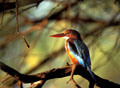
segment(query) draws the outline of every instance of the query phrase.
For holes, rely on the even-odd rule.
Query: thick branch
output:
[[[42,1],[45,1],[45,0],[18,0],[18,7],[27,6],[28,5],[36,4],[37,7],[37,4],[41,3]],[[4,11],[5,10],[6,11],[6,10],[14,9],[16,7],[16,2],[10,2],[9,1],[8,2],[6,1],[4,4],[0,2],[0,12]],[[53,2],[56,1],[56,2],[62,2],[58,0],[51,0]],[[77,1],[83,1],[83,0],[77,0]],[[63,2],[66,3],[66,4],[70,2]],[[76,2],[76,1],[73,1],[73,2]],[[2,9],[4,7],[4,9]],[[46,0],[47,1],[47,0]],[[49,0],[48,0],[49,1]],[[64,0],[63,0],[64,1]]]
[[[8,10],[13,9],[16,7],[16,2],[6,2],[3,4],[4,3],[0,3],[0,11],[1,13],[3,11],[2,7],[4,7],[4,10]],[[40,2],[44,0],[23,0],[25,1],[19,0],[18,3],[18,7],[20,7],[28,5],[40,3]]]
[[[16,78],[16,79],[25,83],[33,83],[37,81],[42,81],[40,85],[38,86],[42,85],[48,80],[56,78],[61,78],[67,76],[69,76],[71,72],[72,65],[66,66],[60,68],[56,68],[48,71],[37,74],[32,75],[28,75],[22,74],[18,72],[10,67],[1,62],[0,63],[0,69],[4,71],[5,72],[6,72],[10,75]],[[105,79],[101,78],[93,73],[97,81],[96,80],[96,85],[102,88],[120,88],[120,85]],[[94,81],[87,70],[86,71],[83,67],[79,66],[78,65],[77,69],[76,69],[74,74],[76,75],[80,75],[89,81],[89,83],[93,83]]]

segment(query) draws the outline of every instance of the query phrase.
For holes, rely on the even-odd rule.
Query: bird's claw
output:
[[[73,78],[71,76],[70,78],[67,82],[67,84],[71,81],[75,82]]]
[[[67,61],[66,64],[66,66],[69,66],[70,65]]]
[[[67,82],[67,84],[71,81],[71,77]]]

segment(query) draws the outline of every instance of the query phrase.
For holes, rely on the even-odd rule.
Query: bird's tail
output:
[[[92,72],[90,67],[87,65],[87,68],[91,76],[94,80],[95,82],[96,80]]]

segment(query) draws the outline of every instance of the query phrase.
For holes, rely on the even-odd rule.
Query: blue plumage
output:
[[[68,41],[68,47],[70,51],[71,51],[73,55],[78,61],[82,66],[84,66],[84,62],[82,58],[76,53],[74,52],[70,46],[70,43]]]
[[[78,32],[74,30],[68,29],[70,30],[66,30],[64,33],[54,34],[56,35],[51,35],[51,37],[55,37],[59,38],[62,37],[66,39],[66,45],[65,45],[67,53],[73,63],[73,64],[78,65],[80,64],[81,65],[87,69],[88,69],[89,72],[94,80],[96,81],[94,76],[91,70],[91,63],[90,58],[89,51],[86,45],[85,44],[82,40],[81,36],[80,36],[79,32]],[[75,68],[73,68],[71,74],[71,80],[73,77],[73,75]]]
[[[76,40],[76,39],[72,40],[72,42],[68,40],[67,44],[68,44],[68,47],[70,51],[72,52],[73,56],[78,60],[79,63],[82,65],[83,67],[87,68],[93,79],[96,80],[91,70],[91,67],[90,66],[91,66],[90,55],[89,55],[89,52],[87,46],[82,41]],[[73,48],[73,45],[74,45],[74,48]],[[77,50],[77,52],[75,52]],[[77,49],[75,50],[75,49]],[[73,43],[72,42],[73,42]],[[72,43],[72,44],[71,44]]]

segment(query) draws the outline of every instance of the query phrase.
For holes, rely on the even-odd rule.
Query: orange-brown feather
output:
[[[76,59],[72,53],[68,48],[67,43],[66,43],[65,47],[66,45],[66,49],[67,53],[71,60],[73,64],[80,64],[77,59]]]

